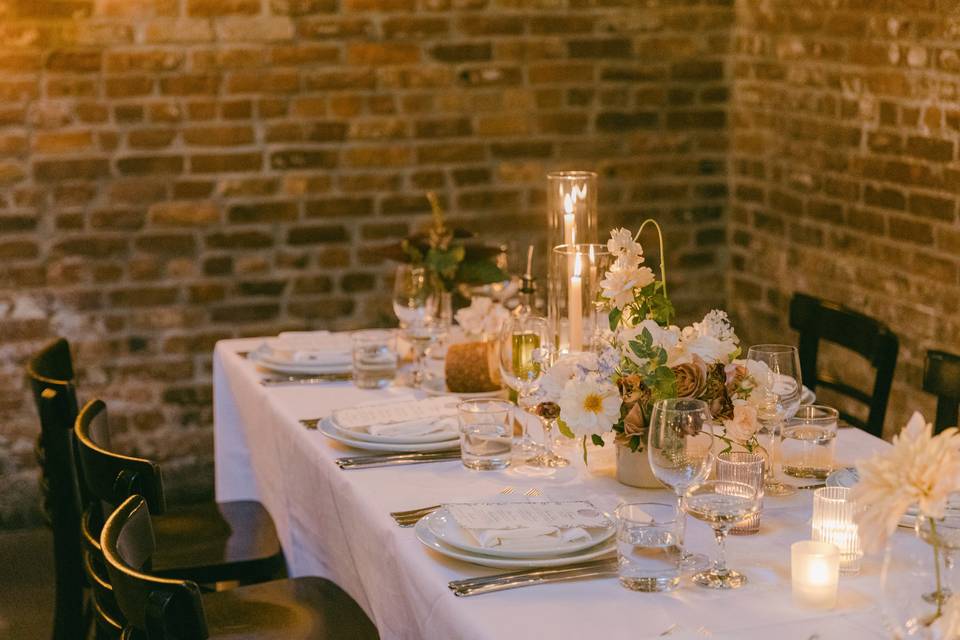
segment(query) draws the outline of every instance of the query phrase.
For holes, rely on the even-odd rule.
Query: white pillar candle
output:
[[[862,552],[855,516],[858,507],[850,496],[851,489],[843,487],[826,487],[815,490],[814,494],[812,524],[812,539],[819,542],[832,543],[838,547],[840,554],[840,574],[855,574],[859,572]]]
[[[820,609],[831,609],[836,605],[839,576],[839,550],[834,544],[811,541],[795,542],[791,547],[791,565],[793,601],[797,606]]]
[[[574,258],[573,274],[570,279],[568,291],[569,342],[571,352],[581,352],[583,347],[582,312],[582,294],[581,261],[578,253]]]

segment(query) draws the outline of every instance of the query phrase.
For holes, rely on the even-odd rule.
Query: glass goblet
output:
[[[655,402],[648,427],[647,450],[652,473],[675,493],[679,513],[681,509],[682,498],[689,487],[698,485],[707,478],[712,468],[714,439],[710,412],[705,401],[690,399],[666,399]],[[685,571],[696,571],[708,566],[708,559],[702,554],[692,554],[683,549],[685,518],[680,515],[678,519],[682,552],[681,565]]]
[[[760,507],[760,494],[755,487],[740,482],[713,480],[687,489],[683,498],[683,509],[690,515],[697,519],[710,524],[714,531],[718,546],[718,556],[712,567],[693,576],[693,580],[696,584],[713,589],[734,589],[743,586],[747,581],[746,575],[726,567],[725,540],[731,528],[759,511]]]
[[[771,392],[771,397],[765,402],[760,403],[758,409],[761,437],[766,440],[771,463],[768,468],[768,475],[764,490],[766,495],[778,497],[790,496],[796,493],[796,488],[781,481],[782,469],[780,451],[783,427],[798,411],[803,388],[799,354],[795,346],[781,344],[762,344],[749,347],[747,359],[765,364],[769,372],[767,380],[763,381]]]

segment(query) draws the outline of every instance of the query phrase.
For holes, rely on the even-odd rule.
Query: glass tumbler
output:
[[[764,484],[766,460],[761,454],[742,452],[728,452],[718,455],[715,467],[717,480],[734,482],[748,485],[758,491],[761,511],[764,491]],[[745,535],[758,533],[760,524],[760,511],[759,509],[731,528],[730,533],[737,535]]]
[[[833,469],[834,456],[838,426],[838,413],[836,409],[822,405],[805,405],[800,407],[795,415],[786,422],[782,432],[781,452],[782,466],[785,474],[799,478],[825,479]]]
[[[859,573],[861,560],[863,556],[857,523],[853,521],[858,509],[856,502],[850,497],[851,489],[844,487],[823,487],[814,492],[812,524],[812,540],[819,542],[832,543],[838,547],[840,552],[840,574],[853,575]]]
[[[629,590],[648,592],[659,592],[672,590],[680,583],[682,550],[681,543],[682,534],[676,506],[670,504],[637,502],[620,505],[615,512],[617,524],[618,571],[621,584]]]
[[[371,389],[377,389],[385,387],[396,377],[398,362],[396,332],[384,330],[356,331],[352,337],[353,382],[358,388]]]
[[[461,457],[464,467],[474,470],[497,470],[506,468],[510,465],[512,453],[514,405],[506,400],[475,399],[461,402],[458,406],[458,415],[461,438]]]

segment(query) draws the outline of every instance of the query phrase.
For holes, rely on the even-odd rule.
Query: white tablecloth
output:
[[[711,591],[687,583],[670,594],[635,593],[622,588],[614,578],[547,585],[457,599],[446,586],[450,580],[498,572],[444,557],[420,545],[411,529],[397,528],[388,512],[439,503],[454,498],[492,496],[506,486],[552,490],[576,489],[633,500],[652,499],[670,502],[672,493],[631,489],[616,482],[609,467],[598,472],[612,452],[595,451],[589,471],[571,450],[575,463],[551,478],[532,478],[513,471],[469,472],[457,461],[412,466],[344,471],[335,466],[334,458],[358,453],[301,426],[298,419],[325,416],[337,408],[414,395],[410,389],[360,390],[348,382],[309,386],[263,387],[255,367],[236,353],[256,347],[258,339],[219,341],[214,359],[216,490],[218,500],[259,499],[274,517],[292,575],[320,575],[334,580],[356,599],[375,622],[383,639],[587,639],[606,640],[656,638],[672,627],[668,638],[721,638],[733,640],[854,640],[885,637],[878,610],[880,559],[868,557],[859,576],[841,578],[839,605],[831,612],[801,610],[790,602],[790,543],[810,537],[811,491],[802,491],[792,498],[766,498],[760,535],[728,538],[729,565],[748,574],[749,584],[735,592]],[[840,431],[838,461],[846,464],[888,445],[854,428]],[[711,531],[704,523],[688,520],[687,548],[713,556],[716,550]]]

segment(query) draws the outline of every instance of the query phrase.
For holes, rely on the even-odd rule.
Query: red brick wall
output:
[[[668,234],[676,300],[686,319],[724,301],[727,105],[726,57],[733,15],[731,0],[669,0],[644,6],[634,0],[0,0],[0,416],[0,526],[33,520],[36,498],[32,443],[37,427],[21,372],[24,359],[51,335],[66,335],[77,347],[83,396],[103,395],[132,447],[163,462],[169,486],[179,495],[209,495],[212,473],[210,354],[214,341],[225,336],[268,334],[286,328],[359,326],[388,319],[389,266],[378,250],[424,221],[426,189],[438,190],[456,220],[516,246],[541,239],[545,173],[548,169],[593,167],[602,174],[602,227],[657,216]]]
[[[835,299],[887,322],[901,339],[900,359],[886,427],[888,433],[901,426],[914,408],[921,408],[932,418],[933,399],[920,391],[925,350],[938,347],[960,353],[960,223],[957,211],[960,176],[958,136],[960,129],[960,49],[960,13],[955,2],[899,0],[888,2],[786,3],[737,1],[732,76],[729,238],[731,246],[730,298],[742,332],[752,340],[774,340],[790,334],[785,324],[788,301],[795,290]],[[864,374],[864,364],[834,354],[824,364],[830,369]]]

